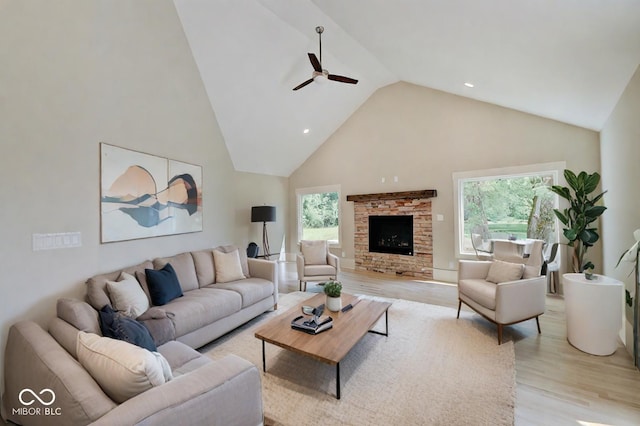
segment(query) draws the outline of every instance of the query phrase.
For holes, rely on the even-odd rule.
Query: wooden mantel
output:
[[[431,198],[437,196],[437,190],[417,190],[413,191],[396,192],[386,193],[359,194],[346,196],[347,201],[364,202],[375,200],[383,200],[406,199],[410,198],[415,199]]]

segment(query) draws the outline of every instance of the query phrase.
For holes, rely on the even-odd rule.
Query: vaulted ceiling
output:
[[[173,0],[236,170],[288,177],[378,89],[399,80],[503,106],[594,130],[601,129],[640,62],[640,0],[320,0]],[[320,25],[325,28],[322,38],[322,66],[332,73],[359,79],[358,85],[333,82],[312,83],[296,92],[291,89],[311,77],[312,69],[306,52],[318,53],[318,36],[314,28]]]

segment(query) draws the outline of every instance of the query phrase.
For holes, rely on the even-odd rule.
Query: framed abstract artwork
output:
[[[202,168],[199,166],[122,148],[104,143],[100,143],[101,165],[101,239],[102,243],[202,231]]]

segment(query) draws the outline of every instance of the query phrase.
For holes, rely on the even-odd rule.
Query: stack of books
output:
[[[291,327],[296,330],[300,330],[309,334],[318,334],[333,327],[333,319],[329,316],[322,316],[324,305],[321,305],[313,309],[313,314],[311,317],[299,316],[293,319],[291,323]]]

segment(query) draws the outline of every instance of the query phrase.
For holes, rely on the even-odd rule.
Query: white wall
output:
[[[342,246],[336,253],[346,252],[347,261],[353,258],[353,203],[345,202],[346,195],[424,189],[436,189],[439,195],[433,199],[433,214],[443,214],[444,221],[433,221],[434,265],[434,278],[448,280],[455,279],[456,258],[454,251],[454,213],[452,173],[456,172],[560,161],[566,161],[567,167],[574,170],[600,171],[599,138],[596,132],[485,103],[402,82],[378,89],[290,178],[289,204],[292,219],[288,234],[295,235],[295,188],[335,184],[342,185]],[[590,255],[597,266],[600,262],[600,248],[595,246]],[[295,250],[293,238],[289,250]],[[381,177],[386,177],[386,183],[381,183]],[[397,183],[392,179],[398,177]]]
[[[603,228],[602,237],[604,248],[604,273],[625,282],[625,287],[631,291],[634,286],[633,275],[629,276],[631,264],[621,264],[617,269],[615,266],[621,254],[632,245],[634,240],[632,234],[634,230],[640,228],[640,192],[638,188],[640,177],[640,66],[633,76],[601,132],[602,185],[608,192],[605,199],[608,209],[602,217]],[[632,334],[632,309],[625,304],[625,328],[623,333],[627,349],[631,354],[633,349]]]
[[[248,212],[236,210],[236,175],[173,4],[171,0],[114,1],[110,0],[0,0],[0,175],[1,223],[0,258],[2,277],[0,284],[0,367],[10,324],[22,319],[33,319],[43,324],[54,314],[55,300],[62,296],[84,297],[84,280],[90,276],[140,262],[145,259],[229,243],[242,244],[255,237],[248,233]],[[203,166],[203,232],[107,244],[100,244],[100,192],[99,145],[100,141]],[[82,248],[33,252],[31,243],[32,233],[82,232]],[[273,197],[264,198],[255,191],[244,197],[241,207],[269,201],[282,206],[286,199],[277,188]],[[255,176],[242,178],[240,187],[250,187],[251,180],[282,187],[281,179]]]
[[[263,223],[251,223],[251,206],[269,205],[276,207],[276,222],[267,223],[267,230],[270,249],[270,253],[279,253],[284,241],[289,217],[287,205],[288,185],[288,178],[241,172],[237,172],[235,179],[235,225],[237,232],[237,244],[246,247],[249,242],[255,242],[260,248],[260,255],[263,255],[262,231]],[[278,259],[274,255],[271,260]]]

